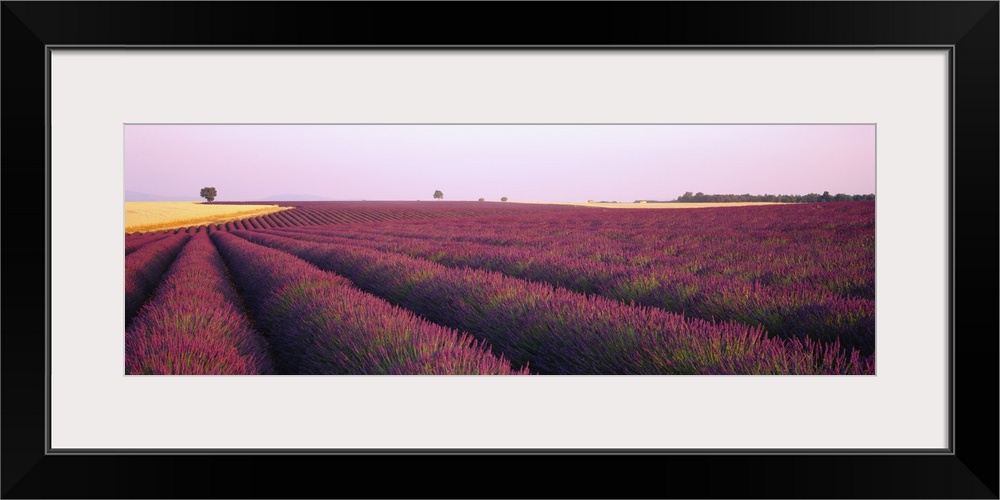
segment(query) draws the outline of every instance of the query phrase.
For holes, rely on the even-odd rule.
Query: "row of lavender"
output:
[[[316,243],[265,232],[234,232],[244,239],[295,255],[321,268],[347,277],[362,289],[412,311],[436,323],[465,331],[483,340],[518,366],[530,365],[533,372],[549,374],[874,374],[874,356],[864,356],[858,351],[845,352],[837,342],[822,343],[807,339],[784,339],[769,337],[762,329],[735,322],[713,322],[683,317],[660,309],[632,305],[483,270],[450,268],[429,261],[348,244]],[[230,236],[219,233],[216,241],[228,241]]]
[[[124,282],[125,296],[125,314],[126,326],[130,324],[136,313],[160,282],[165,272],[169,269],[177,255],[191,237],[188,235],[174,235],[158,239],[146,243],[129,253],[125,258],[125,278]]]
[[[448,266],[491,270],[529,280],[548,283],[582,293],[594,293],[628,303],[632,302],[705,319],[734,320],[764,327],[769,333],[786,338],[798,337],[842,344],[871,355],[875,346],[874,300],[848,291],[874,287],[874,248],[863,245],[873,234],[871,205],[844,204],[819,216],[814,208],[799,206],[761,209],[688,210],[648,217],[648,212],[578,214],[572,219],[557,215],[481,220],[452,219],[428,224],[383,224],[278,230],[274,233],[306,241],[355,245],[427,259]],[[610,245],[608,236],[631,230],[638,237]],[[677,231],[684,233],[685,247],[677,246]],[[792,272],[779,263],[799,262]],[[781,275],[783,283],[759,277]],[[659,244],[672,250],[665,260]],[[594,255],[619,258],[594,259]],[[755,249],[767,257],[756,257]]]
[[[423,320],[353,287],[346,279],[322,271],[290,255],[251,244],[231,236],[219,234],[214,237],[243,296],[234,287],[222,257],[206,234],[169,236],[162,243],[150,242],[126,259],[126,282],[144,284],[126,291],[126,374],[528,374],[528,369],[513,370],[505,359],[493,355],[487,346],[468,335]],[[247,313],[245,307],[252,311],[256,328]]]
[[[231,285],[219,255],[205,234],[191,237],[160,281],[151,297],[128,325],[125,335],[125,368],[127,374],[275,374],[275,368],[264,337],[253,328],[243,310],[240,298]]]
[[[168,237],[168,234],[164,233],[148,233],[146,234],[142,234],[126,235],[125,240],[125,255],[127,256],[142,247],[148,244]]]

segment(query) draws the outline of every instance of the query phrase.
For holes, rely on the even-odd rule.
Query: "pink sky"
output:
[[[404,200],[431,199],[435,190],[442,190],[445,200],[496,200],[505,195],[513,201],[673,200],[687,191],[714,194],[740,194],[875,193],[875,125],[125,125],[125,190],[164,196],[197,196],[203,186],[216,186],[219,201],[254,200],[287,193],[341,200]]]

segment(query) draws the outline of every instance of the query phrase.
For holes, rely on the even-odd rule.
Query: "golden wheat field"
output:
[[[162,230],[207,224],[214,224],[263,215],[293,208],[274,205],[241,205],[207,204],[200,202],[125,202],[125,232],[129,233]]]

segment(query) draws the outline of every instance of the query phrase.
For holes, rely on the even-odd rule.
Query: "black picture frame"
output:
[[[2,334],[2,494],[4,498],[203,498],[420,497],[791,498],[998,498],[997,316],[977,303],[997,304],[995,261],[998,254],[998,51],[999,2],[675,2],[561,3],[95,2],[3,2],[2,7],[2,163],[6,180],[4,215],[8,237],[1,250],[7,263],[41,276],[8,275]],[[358,454],[49,454],[47,438],[48,222],[47,175],[47,47],[52,46],[379,46],[572,46],[581,47],[744,46],[951,47],[953,107],[952,112],[951,299],[953,372],[951,450],[934,454],[720,454],[649,455],[615,454]],[[372,483],[364,480],[372,469],[385,480]]]

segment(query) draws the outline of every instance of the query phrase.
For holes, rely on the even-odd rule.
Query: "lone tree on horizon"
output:
[[[443,199],[443,192],[439,190],[436,190],[433,195],[434,198],[437,199]]]
[[[206,199],[209,203],[213,202],[217,195],[217,191],[215,187],[203,187],[200,192],[200,196]]]
[[[501,202],[507,202],[508,200],[508,198],[506,197],[502,197],[501,200]]]

